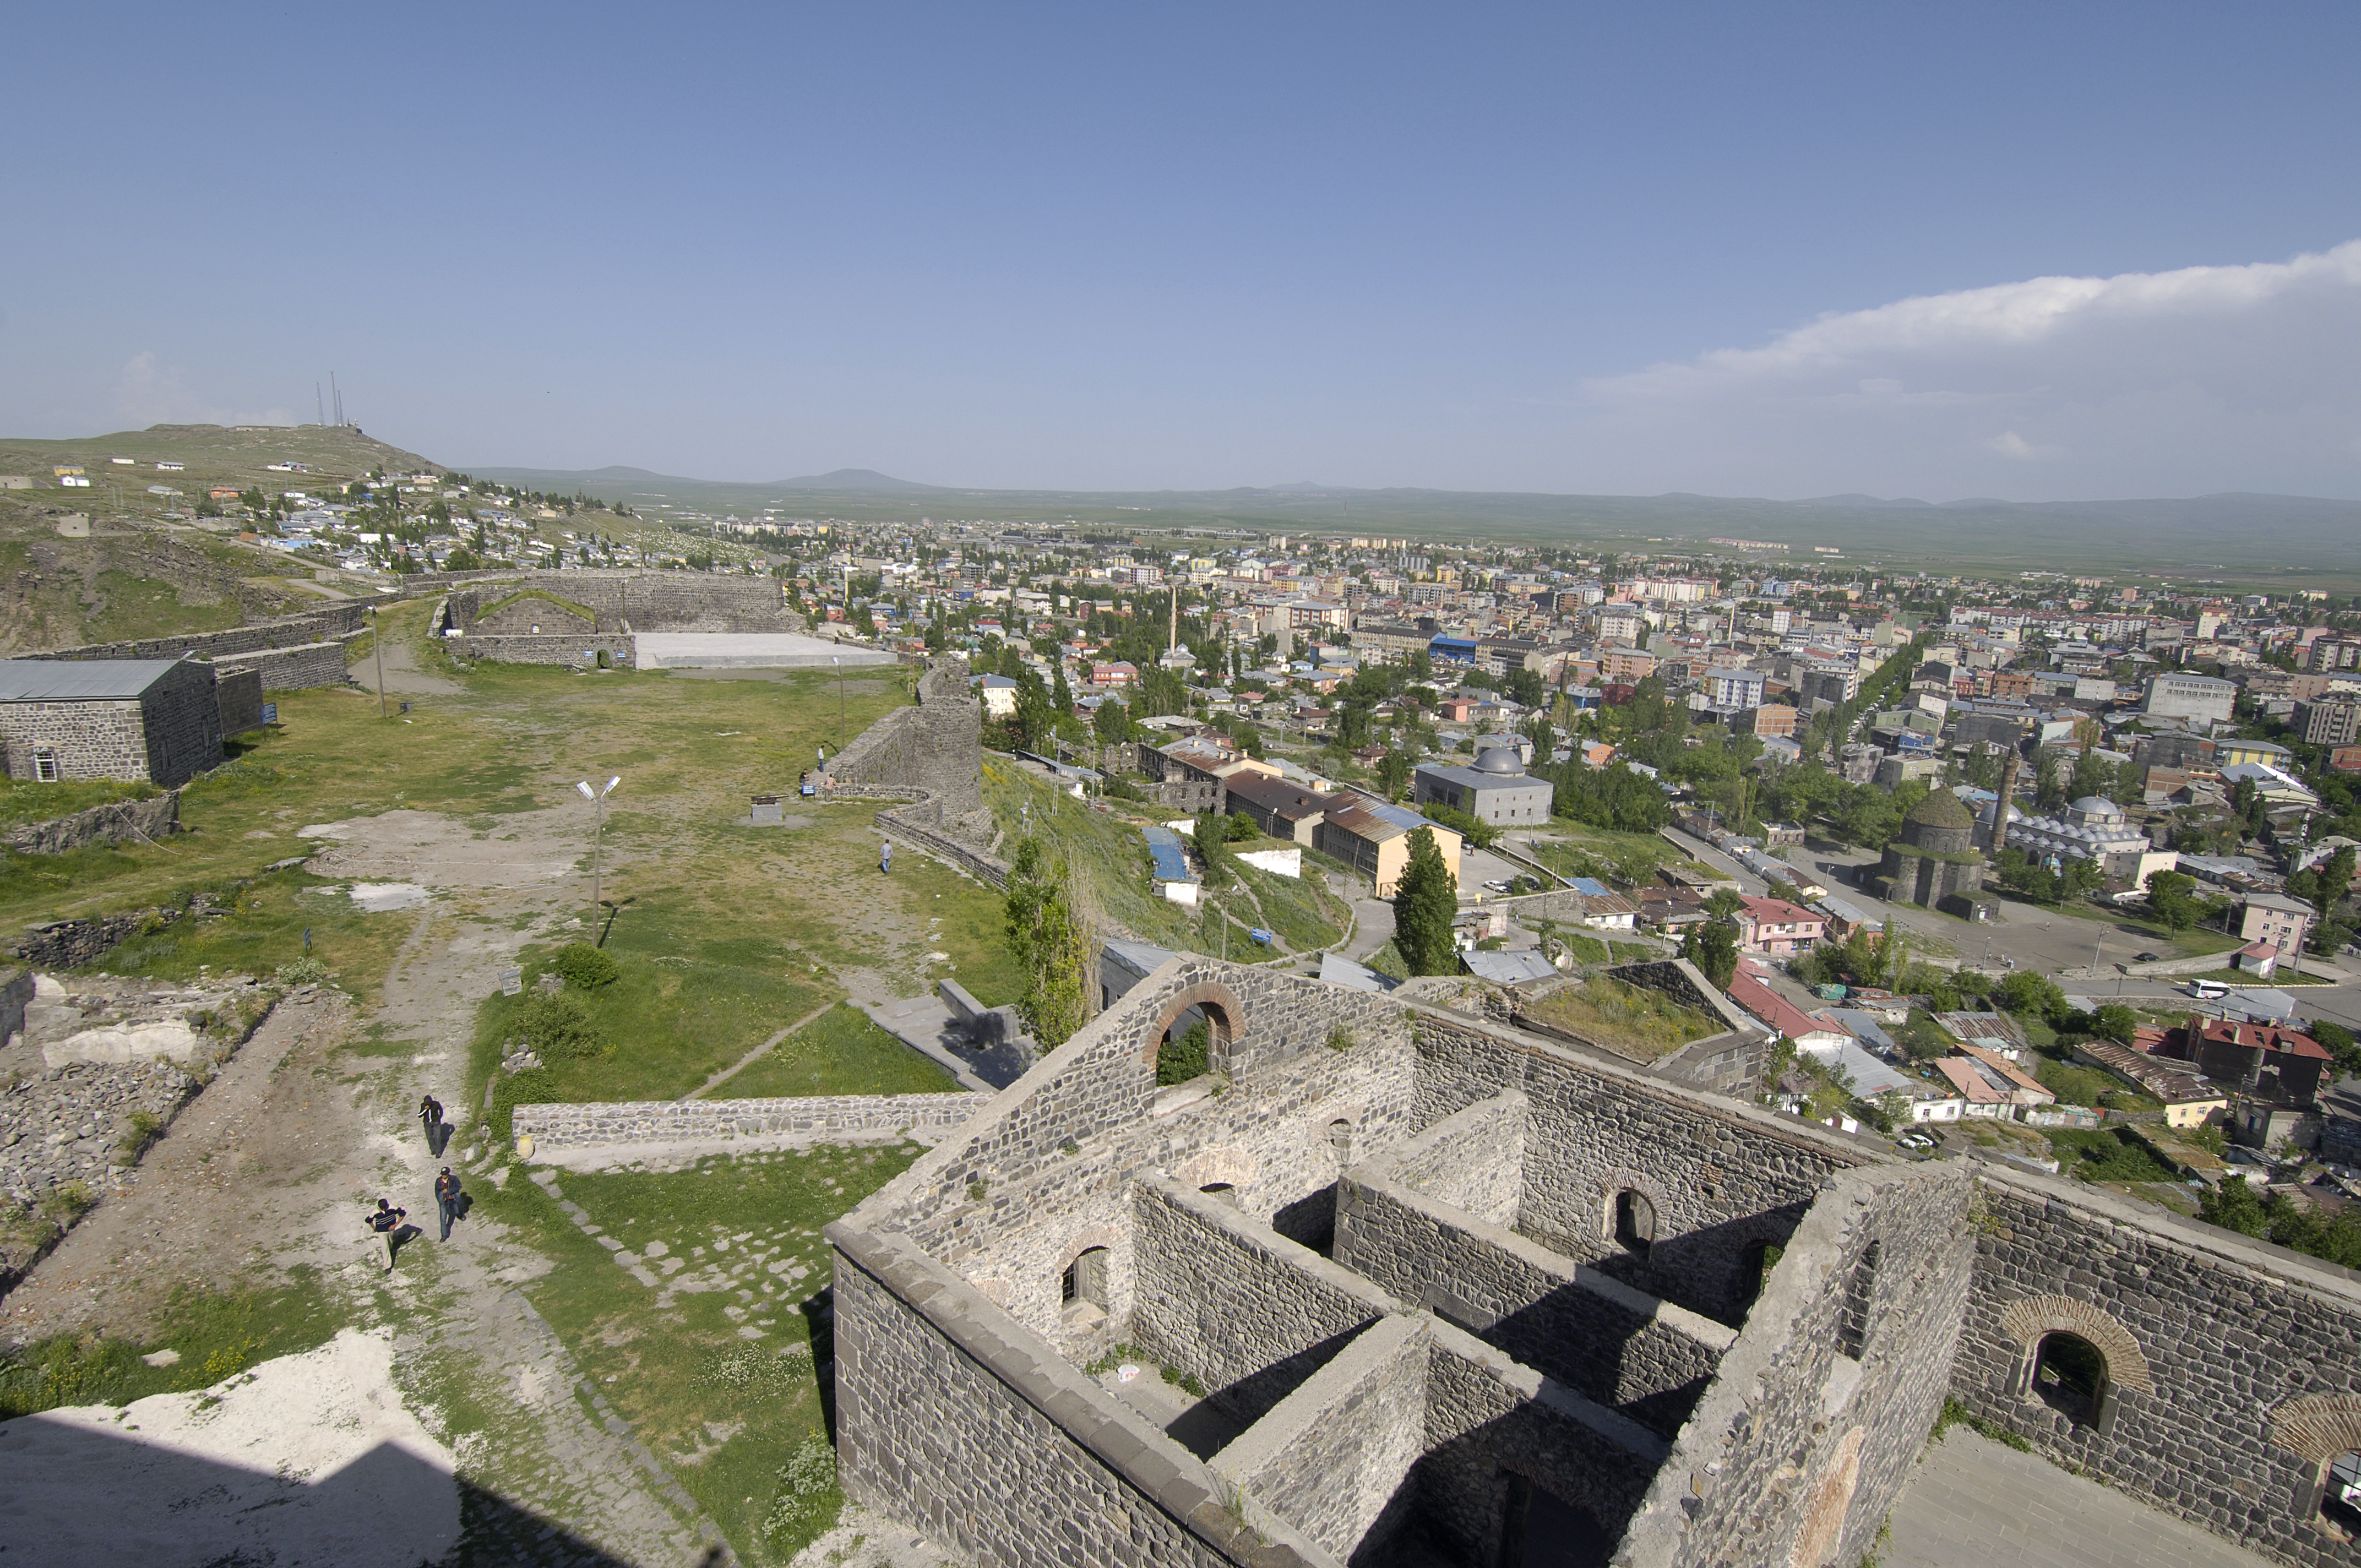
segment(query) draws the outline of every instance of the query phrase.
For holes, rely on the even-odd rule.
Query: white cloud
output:
[[[1731,348],[1583,385],[1587,413],[1573,431],[1588,489],[1680,488],[1794,495],[1861,489],[1923,495],[2157,495],[2243,488],[2361,495],[2361,240],[2288,261],[2091,278],[2048,277],[1825,315],[1755,348]]]
[[[114,398],[115,412],[134,427],[160,423],[292,424],[296,416],[284,407],[243,412],[213,401],[190,386],[182,369],[162,366],[154,351],[143,351],[127,361],[117,377]]]

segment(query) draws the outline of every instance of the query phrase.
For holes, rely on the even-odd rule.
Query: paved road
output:
[[[2268,1560],[2121,1493],[1956,1426],[1920,1459],[1890,1517],[1890,1539],[1882,1558],[1886,1568],[2265,1568]]]

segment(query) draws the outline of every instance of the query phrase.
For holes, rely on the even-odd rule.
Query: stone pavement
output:
[[[1879,1559],[1883,1568],[2268,1568],[2268,1560],[2099,1483],[2085,1479],[1956,1425],[1919,1460],[1890,1517],[1890,1537]]]

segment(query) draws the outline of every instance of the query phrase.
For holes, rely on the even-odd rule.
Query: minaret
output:
[[[2004,756],[1998,785],[1998,799],[1995,806],[1993,824],[1985,852],[1995,861],[2005,844],[2006,816],[2012,801],[2019,767],[2020,756],[2015,745],[2011,743]]]
[[[1177,583],[1172,586],[1170,594],[1170,619],[1168,646],[1168,653],[1177,650],[1177,616],[1178,587]]]

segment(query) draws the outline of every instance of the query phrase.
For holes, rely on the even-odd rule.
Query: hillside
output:
[[[221,627],[308,608],[342,594],[341,577],[242,543],[222,523],[165,515],[186,510],[211,486],[327,489],[378,468],[409,472],[430,466],[426,459],[345,427],[240,428],[171,425],[60,442],[0,437],[0,473],[31,478],[30,489],[0,489],[0,653]],[[89,489],[60,487],[51,469],[79,464],[93,482]],[[307,472],[270,472],[270,464],[302,464]],[[182,493],[179,499],[148,493],[156,483]],[[159,471],[156,463],[181,463],[180,470]]]

